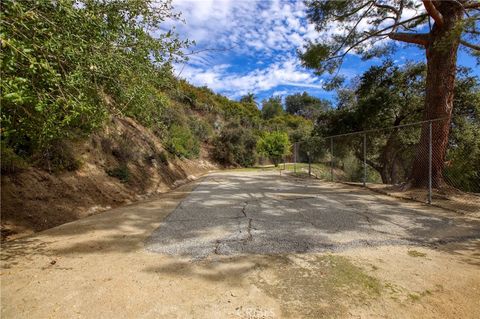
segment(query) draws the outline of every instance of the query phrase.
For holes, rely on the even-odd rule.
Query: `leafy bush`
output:
[[[168,165],[169,162],[168,153],[164,151],[160,152],[157,156],[157,157],[160,163],[165,164],[163,165]]]
[[[253,134],[252,130],[247,129],[235,123],[233,123],[228,126],[223,128],[220,134],[214,142],[214,158],[224,165],[237,165],[246,167],[253,166],[256,161],[256,149],[257,137]]]
[[[64,140],[56,140],[51,142],[49,146],[45,148],[42,154],[37,154],[37,158],[35,158],[36,165],[51,172],[71,171],[75,171],[81,167],[81,162],[75,155],[75,150],[73,146],[70,141]]]
[[[140,92],[131,92],[129,99],[132,101],[125,110],[124,114],[135,119],[144,126],[151,129],[156,135],[162,137],[167,132],[167,126],[164,120],[166,114],[171,112],[171,105],[169,97],[161,92],[153,85],[148,83],[144,83],[144,81],[136,81],[137,85],[143,85],[142,90],[136,90]],[[137,94],[145,94],[147,90],[150,97],[147,101]],[[131,88],[124,90],[123,94],[133,89]]]
[[[2,46],[1,117],[2,139],[17,155],[26,156],[42,153],[57,140],[86,135],[102,125],[108,111],[133,116],[146,126],[161,129],[160,116],[168,101],[157,90],[170,80],[170,62],[181,56],[180,51],[188,42],[179,41],[175,34],[168,32],[152,36],[148,30],[158,30],[161,23],[167,19],[174,18],[169,1],[157,3],[147,0],[100,1],[87,0],[80,3],[71,0],[41,1],[28,0],[22,1],[4,0],[0,14]],[[105,97],[112,101],[106,103]]]
[[[127,166],[125,165],[121,165],[117,167],[106,171],[109,176],[114,177],[118,179],[123,183],[127,183],[129,181],[130,177],[130,172]]]
[[[167,146],[170,152],[175,155],[180,157],[189,158],[193,158],[198,156],[200,151],[199,142],[197,138],[195,137],[187,126],[182,126],[175,124],[170,127],[169,134],[169,138],[167,142]]]
[[[280,116],[284,112],[282,104],[281,98],[282,97],[278,96],[276,97],[272,97],[267,100],[262,101],[262,115],[264,119],[271,119],[277,116]]]
[[[207,142],[212,135],[213,133],[213,129],[207,122],[202,119],[197,117],[194,117],[190,119],[189,125],[192,132],[201,142]]]
[[[19,156],[10,148],[1,143],[1,156],[0,160],[1,166],[1,174],[13,174],[19,172],[24,169],[28,166],[24,159]]]
[[[261,138],[257,141],[257,151],[261,154],[271,159],[275,166],[278,166],[278,163],[281,161],[282,157],[287,155],[290,153],[291,145],[287,133],[278,131],[274,131],[276,132],[267,133]]]

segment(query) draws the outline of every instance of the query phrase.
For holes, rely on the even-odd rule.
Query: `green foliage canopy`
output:
[[[283,109],[281,97],[279,96],[275,96],[277,97],[271,97],[268,99],[263,101],[262,104],[262,115],[264,119],[271,119],[277,116],[279,116],[283,113]]]
[[[169,66],[171,61],[181,58],[180,49],[189,43],[180,40],[171,32],[157,33],[153,36],[151,30],[158,30],[161,23],[168,19],[175,19],[169,1],[158,3],[152,0],[131,0],[111,1],[85,0],[80,2],[72,0],[31,0],[19,1],[7,0],[2,2],[1,20],[2,66],[1,98],[2,110],[2,141],[17,153],[27,156],[47,148],[54,140],[85,135],[102,125],[108,111],[133,116],[149,127],[158,124],[159,115],[167,103],[166,99],[159,95],[157,88],[165,83],[169,75]]]
[[[214,157],[221,163],[225,165],[233,165],[247,167],[253,166],[256,161],[256,151],[257,137],[251,128],[247,128],[242,126],[238,123],[233,122],[223,128],[214,143]]]
[[[278,164],[284,156],[290,154],[291,148],[291,144],[288,137],[287,133],[279,131],[265,133],[258,141],[257,144],[257,152],[271,159],[275,166],[278,166]]]
[[[306,0],[307,17],[321,35],[317,41],[308,43],[300,54],[300,58],[305,66],[314,70],[318,74],[328,73],[335,74],[348,53],[355,53],[366,59],[383,55],[397,48],[394,41],[381,41],[389,38],[393,40],[416,44],[425,45],[432,31],[431,20],[439,27],[447,17],[441,19],[442,13],[437,16],[438,11],[442,11],[446,15],[456,15],[451,6],[461,8],[465,14],[454,27],[456,32],[451,32],[452,39],[441,39],[441,41],[449,41],[463,33],[462,45],[470,52],[478,55],[478,45],[471,44],[479,39],[478,26],[478,15],[473,14],[478,8],[476,1],[466,0],[450,1],[436,0],[424,1],[423,6],[420,1],[402,0]],[[427,30],[430,29],[430,33],[416,33],[411,30]],[[332,35],[327,38],[323,37],[324,32]],[[433,10],[427,9],[429,4],[433,5]],[[332,30],[332,24],[340,32]]]
[[[387,60],[381,66],[373,66],[360,77],[355,87],[350,89],[355,97],[342,100],[342,106],[321,114],[316,123],[314,130],[315,136],[328,136],[358,131],[390,127],[422,120],[426,69],[424,64],[410,64],[400,67]],[[480,171],[479,157],[480,141],[480,90],[478,78],[469,74],[469,69],[459,69],[455,89],[454,112],[450,129],[449,147],[445,160],[450,164],[445,170],[447,180],[463,190],[478,191],[478,175]],[[378,172],[385,183],[394,183],[405,179],[414,157],[414,151],[419,140],[419,126],[409,128],[388,130],[367,135],[367,164]],[[348,136],[335,140],[335,155],[339,158],[352,154],[363,162],[363,151],[360,136]],[[322,148],[321,141],[317,147]]]
[[[290,114],[302,116],[306,118],[311,120],[315,120],[320,113],[328,110],[332,107],[330,101],[317,98],[310,95],[306,92],[290,95],[285,98],[285,111]]]
[[[188,126],[182,126],[177,124],[173,124],[170,128],[169,133],[169,137],[167,141],[167,147],[171,153],[179,157],[188,158],[193,158],[198,156],[200,148],[199,147],[199,141],[193,135]]]

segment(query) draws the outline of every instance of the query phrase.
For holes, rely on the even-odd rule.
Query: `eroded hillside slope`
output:
[[[46,229],[87,216],[155,194],[167,191],[216,167],[208,158],[208,153],[203,146],[199,159],[180,159],[169,154],[164,148],[158,137],[129,117],[111,117],[102,130],[79,142],[62,145],[66,150],[73,150],[79,165],[78,170],[50,174],[47,170],[31,167],[14,174],[3,175],[1,192],[2,200],[2,212],[1,217],[3,238],[15,238],[29,233]]]

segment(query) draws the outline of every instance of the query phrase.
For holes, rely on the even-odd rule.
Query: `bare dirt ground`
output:
[[[432,196],[432,205],[462,214],[478,218],[480,218],[480,194],[470,193],[463,192],[452,187],[446,186],[440,189],[434,189]],[[415,200],[421,202],[426,202],[427,200],[428,193],[426,189],[418,189],[402,190],[402,187],[380,184],[368,184],[367,186],[369,189],[393,196],[399,198]]]
[[[283,177],[271,172],[223,172],[211,174],[202,180],[149,200],[126,206],[70,223],[24,238],[4,243],[2,247],[1,300],[1,318],[336,318],[480,318],[480,220],[412,202],[403,201],[351,186]]]

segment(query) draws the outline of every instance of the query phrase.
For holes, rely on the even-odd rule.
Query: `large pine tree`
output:
[[[458,50],[462,45],[468,51],[478,56],[480,45],[475,43],[480,36],[479,24],[480,18],[480,0],[423,0],[423,6],[420,1],[402,0],[350,0],[334,1],[310,0],[306,2],[308,17],[320,33],[320,38],[315,42],[310,42],[300,56],[305,66],[316,70],[317,74],[328,72],[334,74],[341,65],[345,57],[350,53],[360,54],[365,58],[382,55],[396,48],[396,41],[418,45],[425,49],[427,65],[426,92],[424,114],[424,120],[445,118],[445,120],[434,122],[432,129],[433,141],[433,163],[432,168],[433,186],[437,187],[443,184],[444,159],[448,142],[448,137],[453,106],[454,88]],[[411,175],[411,185],[425,187],[428,175],[428,155],[429,125],[425,124],[422,128],[421,138]]]

